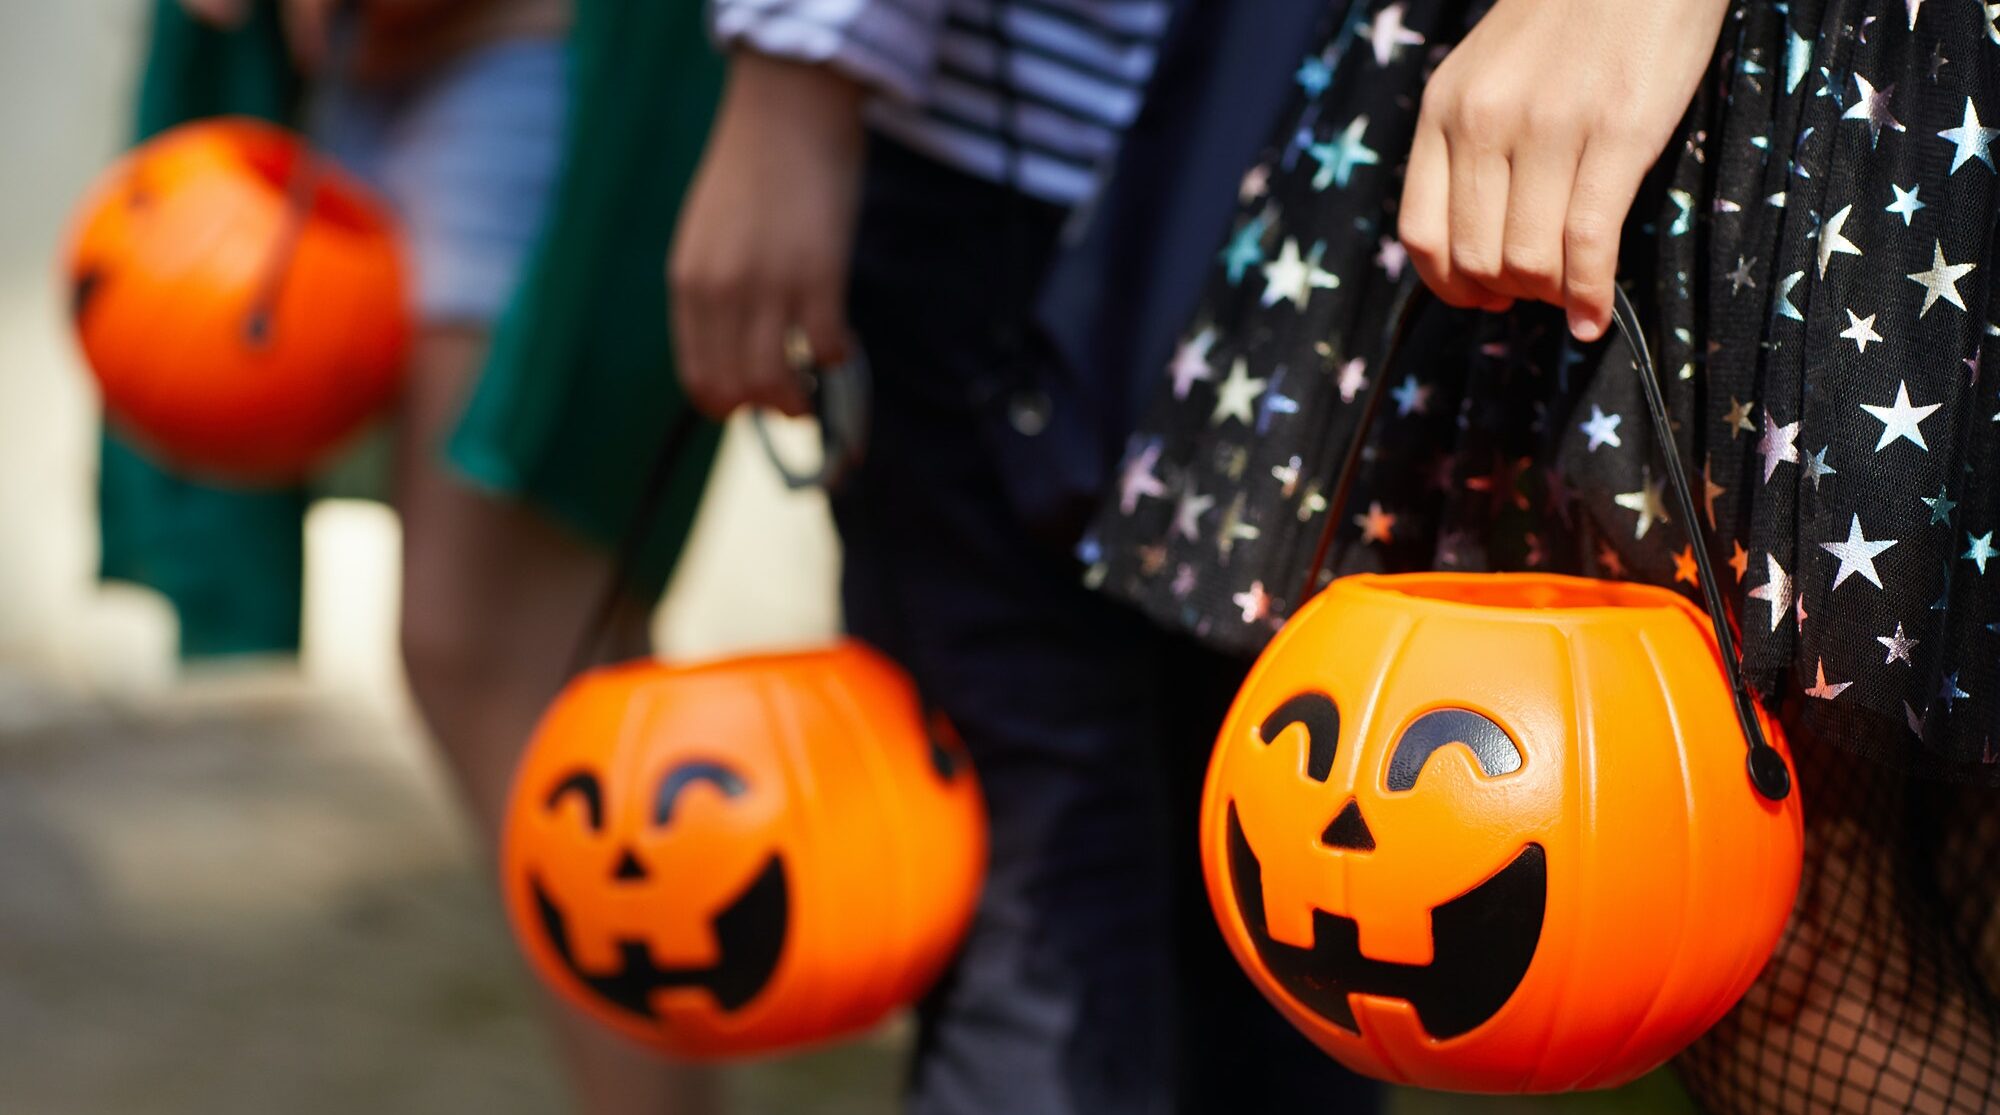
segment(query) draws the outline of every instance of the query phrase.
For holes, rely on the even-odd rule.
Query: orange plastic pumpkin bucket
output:
[[[518,768],[505,824],[500,880],[515,937],[539,976],[585,1013],[637,1042],[676,1056],[703,1058],[759,1053],[830,1040],[865,1028],[919,997],[943,970],[969,923],[985,868],[985,823],[978,785],[963,750],[941,722],[926,722],[912,682],[887,659],[856,641],[817,651],[747,657],[688,667],[643,660],[585,673],[552,704]]]
[[[1768,959],[1790,912],[1801,870],[1802,817],[1783,737],[1746,688],[1701,537],[1695,540],[1708,614],[1669,589],[1549,575],[1434,574],[1342,577],[1296,613],[1257,661],[1225,722],[1209,768],[1201,815],[1201,854],[1212,904],[1227,943],[1255,984],[1301,1031],[1350,1068],[1379,1078],[1438,1090],[1543,1092],[1615,1086],[1654,1068],[1701,1034],[1742,996]],[[1666,431],[1664,403],[1629,307],[1620,295],[1617,318],[1637,356],[1656,430]],[[1671,452],[1667,469],[1687,524],[1700,530],[1684,472]]]
[[[187,470],[235,482],[274,483],[298,479],[394,401],[402,380],[410,331],[400,246],[386,207],[358,182],[309,152],[297,135],[242,117],[183,124],[137,147],[100,176],[79,207],[65,258],[74,327],[112,423],[162,460]]]

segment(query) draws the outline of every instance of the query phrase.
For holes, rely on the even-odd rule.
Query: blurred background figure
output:
[[[148,882],[197,910],[211,887],[254,909],[265,895],[318,922],[306,936],[273,928],[236,946],[322,982],[396,973],[398,940],[418,954],[470,960],[460,1009],[480,1023],[478,1086],[442,1083],[475,1067],[438,1050],[410,1049],[405,1087],[359,1084],[394,1069],[397,1005],[350,1050],[336,1040],[305,1074],[245,1063],[189,1088],[190,1110],[298,1108],[288,1094],[320,1071],[339,1078],[326,1108],[440,1110],[491,1092],[499,1109],[556,1107],[543,1056],[522,1057],[521,989],[483,892],[483,867],[437,817],[434,780],[411,760],[392,617],[399,597],[413,693],[482,829],[490,826],[521,741],[568,671],[590,611],[612,578],[611,540],[622,534],[673,408],[660,270],[675,189],[705,129],[718,69],[690,3],[393,1],[339,13],[333,4],[191,3],[106,3],[6,16],[22,104],[74,89],[101,128],[60,137],[27,113],[10,113],[8,135],[51,142],[8,227],[8,347],[32,346],[9,379],[22,473],[44,479],[7,492],[9,559],[25,568],[3,598],[6,724],[67,756],[71,738],[119,751],[159,732],[151,718],[215,684],[165,690],[174,652],[290,652],[299,636],[312,693],[284,684],[288,671],[232,667],[225,693],[153,754],[152,782],[199,800],[157,804],[150,835],[125,828],[126,812],[32,825],[63,796],[41,785],[8,818],[32,830],[8,847],[20,914],[46,933],[0,932],[20,954],[0,958],[0,1015],[9,1033],[36,1035],[13,1052],[50,1072],[4,1071],[7,1105],[33,1110],[160,1109],[162,1102],[88,1098],[144,1090],[149,1069],[112,1073],[68,1012],[88,1009],[89,981],[25,974],[63,969],[38,950],[85,949],[61,916],[65,892],[80,891],[113,922],[120,895],[92,853],[149,857]],[[101,458],[105,571],[156,586],[177,609],[148,594],[90,590],[91,415],[57,315],[49,265],[68,199],[122,141],[133,74],[140,72],[139,134],[219,111],[305,118],[316,141],[387,194],[404,221],[420,328],[391,470],[347,463],[335,488],[356,489],[386,470],[405,525],[402,585],[396,584],[394,523],[376,505],[324,500],[307,516],[307,492],[229,491],[168,474],[113,440]],[[786,535],[784,575],[757,593],[696,582],[695,598],[758,597],[776,624],[733,604],[725,626],[740,641],[802,640],[830,627],[821,511],[805,497],[784,504],[758,465],[725,503],[748,506],[760,536],[723,544],[745,577],[767,572],[742,552]],[[338,877],[423,869],[458,881],[453,911],[424,931],[407,922],[346,962],[314,963],[279,944],[325,938],[348,904]],[[711,1111],[714,1090],[578,1024],[565,1023],[563,1047],[588,1111]],[[645,652],[651,604],[673,567],[706,477],[713,434],[698,437],[658,506],[599,656]],[[174,841],[198,813],[242,817],[240,855],[213,862]],[[291,801],[287,778],[374,783],[384,802],[351,809]],[[200,961],[145,1013],[169,1021],[212,1008]],[[682,651],[719,650],[720,613],[693,603],[668,639]],[[313,996],[280,985],[238,995],[232,1027]],[[180,764],[238,760],[266,792],[173,776]],[[312,1023],[263,1026],[280,1061],[312,1052]],[[145,713],[124,730],[97,721],[108,699],[138,700]],[[320,691],[367,695],[368,714],[330,715]],[[210,932],[192,915],[191,942],[227,955],[238,932]],[[175,1042],[142,1026],[110,1040],[165,1053]],[[527,306],[493,344],[492,330],[520,287]],[[269,733],[300,745],[244,756]],[[98,1065],[90,1080],[56,1070],[64,1062]],[[24,884],[55,864],[62,887]],[[145,771],[107,763],[106,780]]]

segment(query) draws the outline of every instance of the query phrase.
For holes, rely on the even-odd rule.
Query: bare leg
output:
[[[612,557],[569,536],[523,506],[481,494],[445,469],[438,452],[485,348],[485,333],[472,328],[429,328],[417,339],[397,458],[396,496],[404,524],[402,646],[413,694],[492,853],[515,760],[548,702],[564,684],[582,629],[611,575]],[[556,1003],[550,1008],[585,1115],[697,1115],[718,1109],[714,1076],[696,1067],[666,1064],[640,1051]],[[648,606],[634,600],[622,610],[603,646],[606,659],[646,652]]]

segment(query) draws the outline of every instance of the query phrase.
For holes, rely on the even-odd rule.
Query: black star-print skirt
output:
[[[1706,82],[1646,187],[1626,232],[1623,276],[1651,332],[1717,572],[1736,613],[1752,678],[1808,732],[1899,768],[1989,784],[2000,777],[2000,374],[1994,219],[2000,181],[2000,32],[1973,0],[1736,0]],[[1397,367],[1380,366],[1382,319],[1408,263],[1393,234],[1402,169],[1426,75],[1481,11],[1463,0],[1353,3],[1301,59],[1297,95],[1241,189],[1240,206],[1203,296],[1083,553],[1103,588],[1219,647],[1254,652],[1326,575],[1363,570],[1550,570],[1695,588],[1690,541],[1672,511],[1628,357],[1615,343],[1577,347],[1547,307],[1488,316],[1427,308]],[[1389,392],[1348,507],[1330,507],[1327,493],[1378,376]],[[1330,525],[1326,568],[1309,567]]]

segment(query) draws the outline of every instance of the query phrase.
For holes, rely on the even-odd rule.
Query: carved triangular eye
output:
[[[1265,744],[1273,743],[1287,729],[1294,725],[1304,725],[1308,736],[1306,774],[1315,781],[1326,782],[1331,774],[1339,737],[1340,715],[1335,701],[1323,692],[1308,690],[1295,695],[1274,709],[1260,725],[1259,736]]]
[[[1343,809],[1323,831],[1321,839],[1323,844],[1330,847],[1356,851],[1373,851],[1376,846],[1373,836],[1362,815],[1357,800],[1349,798]]]

